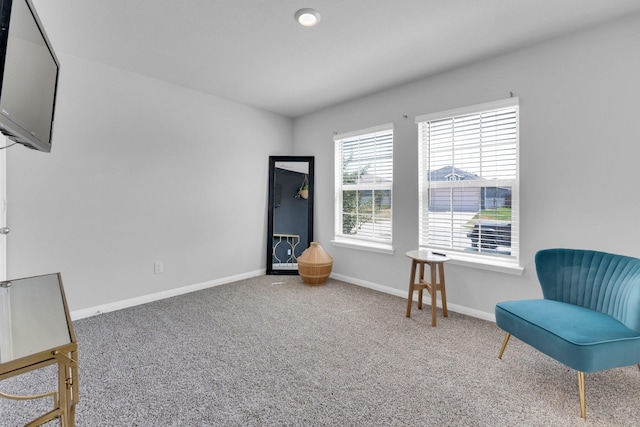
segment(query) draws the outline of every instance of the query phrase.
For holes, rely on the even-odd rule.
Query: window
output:
[[[519,142],[518,121],[518,97],[505,100],[415,118],[419,129],[419,241],[421,247],[445,251],[454,257],[484,263],[498,263],[517,266],[519,253],[518,230],[518,146]]]
[[[336,196],[335,229],[336,239],[350,239],[354,241],[389,244],[392,242],[392,197],[393,175],[393,125],[389,124],[372,128],[335,136],[335,192]]]

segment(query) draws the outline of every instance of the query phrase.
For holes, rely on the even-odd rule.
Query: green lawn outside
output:
[[[503,221],[507,222],[511,221],[512,215],[512,208],[502,207],[501,208],[493,209],[483,210],[474,216],[465,226],[471,228],[480,220]]]

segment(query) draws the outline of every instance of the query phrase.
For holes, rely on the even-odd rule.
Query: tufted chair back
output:
[[[597,251],[569,249],[546,249],[538,252],[535,257],[536,269],[544,298],[577,305],[608,314],[635,331],[640,332],[640,259]]]

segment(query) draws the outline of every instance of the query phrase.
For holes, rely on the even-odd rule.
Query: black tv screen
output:
[[[14,141],[36,150],[50,153],[59,69],[59,63],[34,8],[31,0],[0,0],[0,131]]]

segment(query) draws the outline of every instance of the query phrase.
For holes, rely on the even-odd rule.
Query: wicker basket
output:
[[[297,258],[299,274],[304,282],[305,283],[311,285],[321,285],[326,282],[332,270],[333,259],[323,248],[318,242],[311,242],[310,247],[308,248]]]

